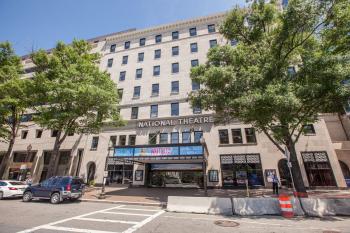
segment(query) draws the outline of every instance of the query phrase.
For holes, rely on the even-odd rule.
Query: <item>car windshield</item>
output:
[[[72,181],[72,185],[80,185],[84,182],[80,179],[73,179]]]
[[[13,182],[9,182],[10,184],[15,186],[20,185],[24,185],[26,184],[22,182],[18,182],[14,181]]]

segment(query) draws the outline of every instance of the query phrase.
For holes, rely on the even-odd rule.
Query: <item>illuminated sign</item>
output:
[[[181,146],[173,146],[145,147],[123,147],[115,148],[114,151],[114,156],[176,156],[197,155],[203,155],[203,147],[199,145],[189,145],[183,146],[179,145]]]

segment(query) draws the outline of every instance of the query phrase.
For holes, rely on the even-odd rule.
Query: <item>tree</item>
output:
[[[8,164],[15,140],[19,129],[26,126],[21,124],[21,120],[27,109],[31,104],[31,99],[29,89],[30,80],[21,78],[23,71],[20,58],[16,56],[9,42],[0,43],[0,141],[4,142],[8,144],[8,148],[5,154],[0,167],[0,180],[3,176],[7,165]]]
[[[119,116],[118,105],[119,100],[115,85],[107,72],[100,71],[97,65],[100,57],[97,53],[91,53],[91,47],[88,42],[81,40],[74,40],[71,45],[66,45],[60,41],[49,55],[46,51],[39,51],[33,54],[32,58],[37,70],[34,77],[34,82],[33,89],[35,90],[37,103],[35,110],[40,114],[33,120],[44,128],[54,130],[57,132],[48,170],[48,177],[54,175],[60,148],[69,133],[97,133],[107,121],[112,124],[119,125],[122,123]]]
[[[349,90],[341,82],[349,77],[349,52],[336,45],[338,41],[349,34],[337,35],[332,22],[341,22],[338,17],[346,18],[350,15],[349,6],[346,0],[333,1],[329,0],[318,1],[310,0],[291,0],[286,9],[281,10],[276,1],[252,1],[250,8],[241,9],[236,7],[229,13],[220,28],[220,32],[229,40],[234,40],[238,42],[237,46],[224,45],[212,48],[207,54],[208,60],[205,64],[191,69],[191,78],[195,81],[204,84],[204,88],[191,94],[191,104],[200,104],[207,110],[215,110],[218,122],[225,122],[235,119],[254,126],[258,131],[264,133],[280,152],[285,153],[285,147],[290,153],[290,159],[296,191],[302,193],[306,192],[296,154],[295,145],[300,137],[304,133],[305,125],[317,122],[319,113],[325,112],[336,103],[344,103],[349,97]],[[339,15],[335,14],[335,10],[340,8],[340,4],[347,6],[347,11]],[[339,48],[340,53],[330,48]]]

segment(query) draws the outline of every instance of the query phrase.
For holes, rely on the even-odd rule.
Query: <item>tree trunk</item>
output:
[[[51,154],[49,166],[48,172],[46,177],[47,179],[55,175],[57,167],[56,167],[59,157],[59,152],[61,144],[60,140],[62,132],[63,131],[58,131],[56,136],[54,145],[53,150]]]
[[[293,142],[289,142],[287,146],[288,149],[290,154],[290,161],[292,165],[291,170],[294,182],[296,194],[298,196],[303,197],[307,196],[307,194],[300,168],[298,159],[297,158],[297,154],[295,149],[295,145]]]

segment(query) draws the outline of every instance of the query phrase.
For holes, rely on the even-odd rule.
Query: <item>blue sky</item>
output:
[[[18,55],[24,55],[40,48],[48,49],[53,47],[59,39],[69,44],[74,38],[84,39],[88,39],[102,35],[133,28],[139,29],[184,19],[189,19],[193,17],[207,15],[228,10],[237,5],[244,5],[246,0],[0,0],[0,41],[10,40]]]

